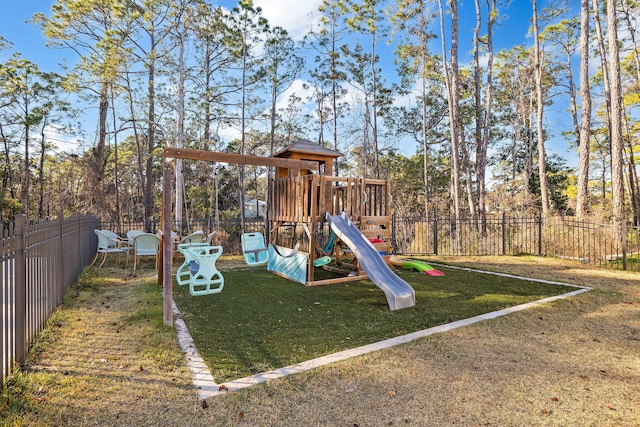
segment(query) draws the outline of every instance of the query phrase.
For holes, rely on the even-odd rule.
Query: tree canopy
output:
[[[392,179],[394,210],[403,216],[440,214],[475,218],[483,222],[487,215],[499,211],[556,213],[640,223],[640,205],[635,156],[640,140],[640,89],[639,2],[632,0],[585,1],[545,9],[531,1],[530,38],[501,51],[493,45],[508,17],[501,9],[507,5],[491,0],[463,4],[459,1],[375,0],[364,1],[323,0],[314,25],[302,40],[295,39],[283,28],[271,25],[251,0],[242,0],[232,9],[201,0],[57,0],[51,9],[33,16],[52,48],[66,49],[74,65],[51,72],[41,71],[35,58],[23,58],[5,34],[0,40],[0,136],[2,140],[0,210],[3,220],[25,211],[31,218],[85,212],[120,220],[149,221],[158,214],[161,183],[161,148],[169,145],[267,156],[302,137],[346,154],[329,173]],[[192,217],[208,217],[219,211],[233,218],[242,212],[245,198],[265,199],[266,170],[221,164],[205,165],[187,161],[177,167],[178,204]],[[95,122],[94,132],[75,135],[86,150],[65,152],[56,148],[56,140],[79,130],[76,120]],[[549,139],[561,137],[579,160],[573,168],[557,153],[547,153]],[[475,16],[472,33],[459,32],[459,15]],[[568,110],[564,124],[553,123],[553,112]],[[471,45],[471,60],[459,47]]]

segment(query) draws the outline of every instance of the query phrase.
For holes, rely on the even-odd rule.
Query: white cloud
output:
[[[267,18],[271,26],[279,26],[285,29],[294,40],[300,40],[309,30],[313,21],[319,17],[318,8],[323,0],[254,0],[254,6],[262,8],[262,15]]]
[[[313,89],[311,84],[300,79],[296,79],[292,84],[279,98],[279,100],[277,104],[277,108],[281,108],[283,109],[287,107],[289,102],[289,97],[293,95],[300,97],[302,100],[302,102],[305,106],[307,103],[307,99],[313,96]]]
[[[84,152],[85,148],[83,139],[78,136],[70,134],[63,126],[55,125],[48,125],[45,129],[45,137],[47,141],[54,144],[56,152],[77,153]]]

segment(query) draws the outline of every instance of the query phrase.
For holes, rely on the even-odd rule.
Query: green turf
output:
[[[306,287],[267,272],[264,268],[235,271],[222,271],[225,281],[223,293],[196,297],[190,296],[187,286],[174,286],[174,298],[198,349],[217,381],[226,381],[307,360],[351,348],[512,306],[567,292],[568,287],[438,267],[446,276],[434,277],[407,270],[395,271],[416,290],[416,307],[393,311],[389,309],[384,293],[371,282],[366,281],[324,286]]]

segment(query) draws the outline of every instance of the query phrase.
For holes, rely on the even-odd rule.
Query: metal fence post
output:
[[[625,272],[628,268],[627,261],[627,231],[626,222],[623,220],[620,225],[620,229],[622,242],[622,267]]]
[[[27,341],[26,314],[26,266],[26,214],[20,214],[15,216],[15,231],[16,243],[15,248],[16,252],[15,265],[15,341],[15,353],[16,359],[19,364],[23,363],[26,357]]]
[[[507,251],[506,244],[506,212],[503,211],[502,214],[502,225],[501,223],[502,229],[502,255],[506,255]]]
[[[391,217],[391,246],[392,248],[396,248],[396,221],[396,215],[394,212]]]
[[[438,210],[434,211],[433,234],[434,238],[433,240],[434,244],[434,245],[433,249],[434,255],[438,256],[438,218],[437,211]]]
[[[54,257],[58,272],[56,282],[55,289],[57,297],[56,301],[51,303],[53,303],[51,307],[52,311],[61,303],[64,298],[65,288],[65,264],[63,255],[66,251],[64,239],[65,237],[64,229],[65,225],[64,216],[62,212],[58,212],[58,219],[59,224],[58,231],[59,233],[58,238],[58,250]]]
[[[542,213],[539,213],[538,216],[538,256],[542,256],[542,217],[543,217]]]

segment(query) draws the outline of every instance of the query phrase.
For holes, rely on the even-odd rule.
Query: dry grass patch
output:
[[[544,279],[570,282],[595,288],[589,293],[413,342],[403,346],[360,357],[199,403],[171,331],[158,326],[153,318],[136,317],[131,314],[146,308],[145,299],[136,293],[146,286],[142,277],[127,279],[124,285],[79,289],[55,318],[38,352],[16,384],[28,404],[22,413],[0,421],[28,425],[163,425],[182,426],[241,425],[254,426],[454,426],[640,426],[640,274],[592,269],[576,263],[538,258],[446,258],[439,261]],[[163,347],[164,355],[149,348],[154,334],[167,335],[153,346]],[[109,270],[109,275],[118,276],[120,270]]]

